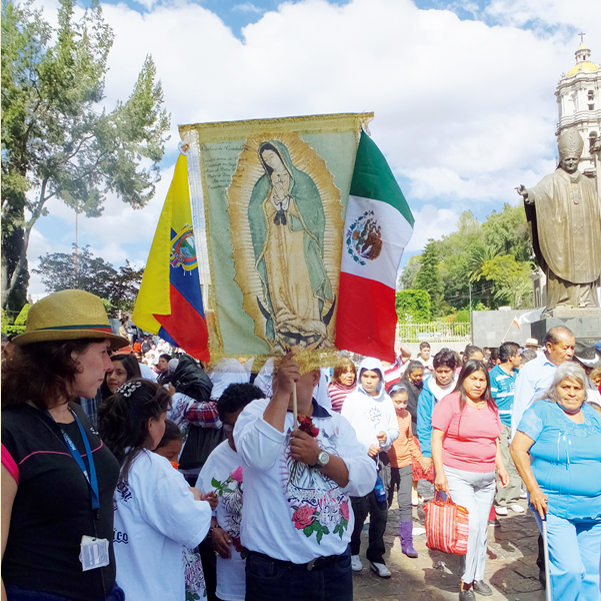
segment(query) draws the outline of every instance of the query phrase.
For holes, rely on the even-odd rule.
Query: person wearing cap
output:
[[[586,387],[586,402],[601,406],[601,396],[598,385],[593,381],[592,377],[594,369],[601,369],[601,352],[597,351],[594,345],[588,344],[581,342],[577,342],[575,346],[573,360],[577,362],[584,370],[587,377]]]
[[[66,290],[52,294],[33,305],[29,312],[25,332],[14,339],[15,353],[4,363],[2,371],[2,406],[1,500],[3,597],[9,600],[40,599],[91,601],[122,601],[124,592],[116,585],[116,571],[113,550],[113,496],[119,473],[118,463],[92,426],[85,413],[75,401],[79,397],[93,397],[112,365],[107,352],[127,345],[129,341],[113,334],[101,299],[84,291]]]

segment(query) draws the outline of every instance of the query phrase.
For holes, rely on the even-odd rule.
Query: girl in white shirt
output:
[[[204,539],[209,529],[211,518],[211,508],[208,502],[201,501],[199,492],[190,489],[182,475],[173,468],[167,459],[152,452],[158,445],[164,433],[166,413],[170,405],[170,396],[163,387],[144,379],[134,379],[124,385],[102,405],[99,411],[99,430],[104,441],[121,464],[120,478],[115,493],[114,549],[119,581],[129,601],[183,601],[185,597],[184,566],[182,560],[183,547],[194,548]]]

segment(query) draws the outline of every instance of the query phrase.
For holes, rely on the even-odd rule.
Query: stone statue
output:
[[[601,273],[601,200],[594,181],[583,175],[577,168],[583,149],[583,139],[574,127],[563,131],[558,140],[558,147],[560,163],[555,172],[545,177],[535,187],[527,189],[521,184],[517,190],[523,196],[535,254],[543,271],[547,277],[547,313],[558,307],[573,309],[584,308],[599,308],[598,290]]]

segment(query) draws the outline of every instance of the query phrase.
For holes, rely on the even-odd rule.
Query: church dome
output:
[[[599,70],[599,66],[589,60],[591,53],[590,49],[582,42],[575,53],[576,60],[576,64],[567,74],[568,77],[584,72],[594,72]]]
[[[568,78],[569,77],[581,72],[594,72],[599,69],[599,65],[596,64],[589,61],[582,61],[573,67],[567,74]]]

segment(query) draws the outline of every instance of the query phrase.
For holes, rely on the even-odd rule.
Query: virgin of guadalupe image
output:
[[[329,345],[326,330],[334,311],[335,301],[324,263],[324,240],[326,221],[322,201],[317,187],[310,176],[293,165],[288,149],[283,143],[274,140],[260,143],[258,155],[265,172],[255,183],[248,206],[248,218],[251,232],[255,263],[262,285],[263,298],[256,298],[260,310],[266,320],[265,337],[273,347],[279,346],[285,353],[295,346],[312,350]],[[324,313],[325,301],[333,301],[328,310]]]

